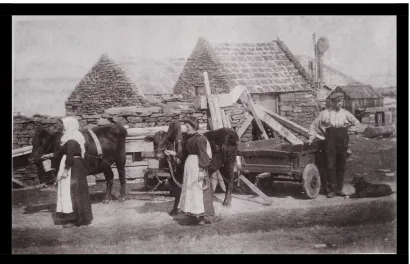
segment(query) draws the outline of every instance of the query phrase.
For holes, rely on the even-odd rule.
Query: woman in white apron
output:
[[[183,152],[178,154],[173,151],[165,151],[165,155],[181,155],[180,159],[184,164],[184,173],[181,194],[178,209],[194,218],[197,224],[202,225],[206,223],[212,223],[209,221],[205,221],[205,217],[214,217],[215,213],[213,203],[213,188],[212,188],[208,173],[208,169],[212,155],[209,143],[206,137],[197,133],[199,125],[195,119],[191,118],[180,120],[185,123],[189,137],[184,143]],[[209,182],[209,186],[204,189],[204,185]],[[208,178],[208,180],[205,182],[203,178]]]
[[[61,215],[64,225],[64,227],[68,227],[85,225],[89,225],[93,219],[86,175],[84,166],[85,144],[85,138],[79,130],[79,121],[72,117],[67,117],[62,119],[65,131],[61,139],[61,148],[59,151],[63,156],[60,163],[59,171],[57,177],[58,184],[57,203],[56,213]]]

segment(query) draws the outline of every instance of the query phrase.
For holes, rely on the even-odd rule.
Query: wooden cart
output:
[[[321,185],[321,181],[318,168],[316,164],[316,158],[318,147],[318,142],[314,142],[310,145],[306,143],[302,145],[293,145],[286,143],[282,143],[277,139],[264,140],[242,143],[239,145],[239,154],[242,158],[242,165],[239,169],[243,174],[257,177],[263,175],[262,177],[268,177],[275,182],[279,182],[300,184],[306,196],[311,199],[315,199],[320,190]]]

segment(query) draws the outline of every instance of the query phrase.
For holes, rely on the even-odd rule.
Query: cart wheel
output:
[[[303,190],[308,198],[313,199],[317,196],[320,190],[321,184],[320,175],[317,166],[313,164],[307,164],[303,171],[303,176],[302,174],[303,179],[302,186]]]

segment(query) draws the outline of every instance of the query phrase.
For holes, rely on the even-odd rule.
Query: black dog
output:
[[[394,193],[389,185],[385,184],[373,184],[368,182],[362,177],[356,177],[349,183],[352,184],[355,189],[355,193],[349,196],[349,198],[362,198],[379,197],[388,196]]]

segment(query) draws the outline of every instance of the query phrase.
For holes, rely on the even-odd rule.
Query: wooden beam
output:
[[[24,188],[28,187],[26,184],[21,181],[17,179],[15,179],[12,175],[12,181],[17,184],[23,187]]]
[[[17,149],[13,149],[12,152],[12,157],[15,157],[24,155],[28,154],[32,152],[32,146],[28,146],[26,147],[25,147]]]
[[[226,114],[224,109],[221,109],[221,113],[223,124],[224,127],[228,128],[232,128],[232,126],[228,115]]]
[[[238,101],[243,92],[246,90],[245,87],[241,86],[236,86],[230,93],[214,95],[216,101],[217,99],[220,107],[226,107],[231,106]],[[201,96],[200,99],[200,109],[207,109],[208,107],[207,100],[207,96]]]
[[[274,202],[270,199],[261,191],[253,184],[247,179],[242,175],[240,175],[239,178],[240,179],[254,192],[266,201],[267,205],[273,204],[271,203]]]
[[[260,130],[264,139],[268,139],[270,137],[268,137],[266,132],[264,129],[262,124],[260,120],[261,119],[261,115],[258,115],[256,111],[256,106],[253,101],[250,95],[245,91],[243,94],[244,95],[243,97],[248,107],[251,111]]]
[[[259,108],[273,117],[279,123],[285,127],[307,138],[309,138],[309,133],[308,129],[305,128],[281,116],[271,111],[270,111],[263,107],[259,105],[258,106]],[[324,140],[324,137],[319,135],[317,135],[317,138]]]
[[[299,145],[304,143],[287,129],[280,124],[257,106],[255,106],[254,110],[257,116],[263,121],[271,127],[272,129],[283,137],[287,139],[290,143],[294,145]]]
[[[153,135],[157,132],[163,130],[163,131],[167,131],[168,130],[168,126],[157,126],[159,127],[155,127],[135,128],[131,128],[127,129],[127,138],[137,137],[142,138],[149,135]],[[199,124],[199,133],[201,130],[206,132],[207,126],[206,124]],[[181,125],[182,132],[187,132],[186,125]]]
[[[229,93],[229,97],[231,100],[232,104],[237,102],[243,93],[247,91],[244,86],[239,86],[241,85],[237,86]]]
[[[248,117],[242,125],[237,132],[237,133],[239,137],[240,139],[244,133],[250,125],[252,121],[255,118],[251,115],[248,116]]]
[[[221,116],[220,112],[219,103],[217,99],[214,99],[213,95],[212,95],[207,72],[203,72],[206,93],[208,104],[210,110],[211,118],[212,130],[214,130],[223,127],[222,119]]]

